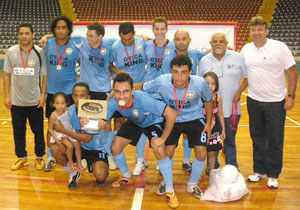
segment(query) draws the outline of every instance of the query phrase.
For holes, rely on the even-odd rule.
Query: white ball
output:
[[[239,174],[239,173],[236,167],[232,165],[225,165],[224,167],[219,170],[219,178],[221,182],[221,183],[228,184],[229,184],[237,182]]]

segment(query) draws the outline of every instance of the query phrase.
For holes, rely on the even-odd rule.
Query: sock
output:
[[[131,174],[129,170],[126,162],[126,158],[124,153],[123,151],[119,154],[120,155],[114,156],[114,160],[116,164],[121,172],[123,177],[131,178]]]
[[[172,170],[171,166],[171,162],[168,156],[166,159],[162,160],[158,160],[159,164],[160,171],[164,178],[164,181],[166,185],[166,192],[174,192],[173,183]]]
[[[189,148],[188,144],[188,140],[187,139],[183,139],[183,143],[184,155],[184,163],[190,163],[191,154],[192,152],[192,148]]]
[[[170,159],[171,163],[171,169],[173,170],[174,163],[174,159],[172,159],[174,158]]]
[[[190,179],[188,183],[189,184],[197,184],[200,177],[203,171],[204,165],[205,165],[205,161],[200,161],[195,157],[193,162],[192,165],[192,169]]]
[[[147,136],[144,134],[143,133],[140,137],[140,138],[136,146],[136,152],[137,162],[143,162],[144,160],[144,154],[145,148],[147,141]]]
[[[67,171],[68,171],[69,174],[72,175],[72,176],[76,174],[77,173],[73,174],[73,173],[69,167],[65,166],[62,167]]]
[[[105,148],[106,153],[107,151],[108,157],[110,157],[112,156],[111,149],[111,145],[115,136],[117,132],[118,131],[110,131],[112,132],[107,132],[107,141],[104,146]]]
[[[47,150],[47,154],[46,152],[48,158],[50,159],[54,159],[54,158],[51,152],[50,148],[48,148]]]

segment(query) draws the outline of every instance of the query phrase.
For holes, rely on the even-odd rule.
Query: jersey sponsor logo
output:
[[[137,116],[135,117],[139,116],[139,111],[135,109],[132,111],[132,112],[134,116]]]
[[[136,48],[138,51],[142,51],[143,48],[142,47],[139,43],[138,45],[137,43]]]
[[[100,53],[102,54],[100,55],[105,55],[107,52],[106,48],[102,48]]]
[[[227,63],[227,68],[230,69],[234,69],[236,67],[234,65],[228,64]]]
[[[58,60],[57,55],[49,55],[48,57],[48,61],[50,65],[54,65],[55,66],[55,70],[58,64]],[[68,65],[68,57],[65,56],[62,63],[60,65],[63,67],[67,67]]]
[[[73,49],[71,48],[67,48],[66,50],[66,54],[71,55],[73,51]]]
[[[34,67],[35,65],[35,60],[28,60],[28,67]]]
[[[125,67],[129,67],[135,65],[141,64],[144,63],[144,59],[142,54],[137,54],[139,55],[135,55],[134,58],[134,60],[132,56],[129,56],[130,61],[129,62],[128,57],[124,57],[123,59],[124,65]],[[130,62],[131,61],[133,62]]]
[[[169,101],[169,106],[174,109],[177,110],[176,101],[177,100],[171,99]],[[184,101],[183,109],[186,109],[191,107],[191,101]],[[181,107],[182,105],[182,100],[178,100],[178,107]]]
[[[15,75],[20,75],[29,76],[33,76],[34,74],[34,68],[25,68],[25,69],[22,67],[15,67],[14,70]]]
[[[186,97],[189,99],[193,99],[195,95],[195,92],[193,91],[188,91]]]
[[[172,52],[172,50],[171,49],[167,49],[165,52],[166,55],[170,55]]]

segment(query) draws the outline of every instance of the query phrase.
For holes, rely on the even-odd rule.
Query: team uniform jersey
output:
[[[106,140],[106,135],[105,131],[97,132],[89,131],[85,131],[81,130],[81,127],[79,119],[77,115],[77,109],[75,105],[73,105],[69,107],[68,110],[70,121],[73,127],[77,133],[85,133],[93,135],[93,137],[90,142],[86,143],[80,142],[82,148],[83,148],[86,150],[94,150],[103,151],[105,154],[105,147],[104,147]]]
[[[176,88],[177,97],[178,101],[178,108],[181,109],[180,115],[178,115],[176,119],[176,123],[181,122],[185,122],[203,118],[203,112],[202,110],[203,104],[202,100],[207,101],[211,101],[211,92],[209,87],[204,79],[195,75],[191,75],[190,78],[188,89],[184,88],[182,89]],[[144,83],[143,88],[144,91],[150,94],[154,93],[158,93],[162,98],[165,103],[171,107],[179,112],[176,106],[176,101],[174,92],[174,88],[172,80],[172,74],[166,74],[160,76],[154,80]],[[184,100],[183,108],[182,105],[183,101],[186,92],[185,102]]]
[[[168,41],[168,42],[164,50],[164,47],[157,47],[157,56],[156,53],[154,40],[151,40],[146,42],[145,52],[146,54],[147,63],[145,81],[146,82],[154,79],[162,74],[163,61],[174,52],[175,52],[175,45],[172,41]],[[157,60],[160,62],[161,60],[161,66],[159,66]]]
[[[196,75],[197,73],[197,69],[198,63],[206,54],[197,50],[188,50],[188,56],[190,59],[192,63],[192,75]],[[171,73],[171,69],[170,65],[173,58],[177,56],[176,51],[169,56],[167,56],[164,60],[162,70],[164,75],[165,74],[169,74]]]
[[[145,73],[145,65],[146,61],[145,52],[145,43],[143,38],[135,37],[134,45],[130,46],[125,46],[120,39],[113,44],[112,49],[111,58],[111,62],[114,62],[115,67],[118,69],[124,70],[129,73],[134,82],[135,83],[139,83],[144,81]]]
[[[48,75],[47,82],[47,93],[54,94],[57,92],[62,92],[66,94],[72,94],[73,87],[76,82],[76,76],[75,67],[79,52],[74,41],[73,41],[71,37],[66,45],[56,45],[56,38],[52,38],[47,40],[46,48],[47,66]],[[61,63],[61,68],[57,68],[59,62],[57,50],[56,46],[58,47],[60,59],[65,55]]]
[[[80,81],[89,84],[90,90],[94,92],[111,92],[111,83],[110,78],[109,63],[111,62],[110,57],[112,45],[117,39],[102,39],[101,47],[96,49],[90,47],[87,40],[83,38],[83,41],[79,48],[80,50],[80,65],[81,69],[80,76]]]
[[[146,93],[141,91],[136,90],[138,91],[134,91],[133,97],[134,101],[134,103],[132,107],[127,109],[120,109],[119,104],[118,106],[118,101],[112,98],[109,101],[107,107],[107,116],[106,121],[109,121],[112,117],[114,113],[114,112],[118,112],[124,117],[131,121],[138,126],[142,128],[145,128],[151,126],[151,125],[163,122],[164,118],[163,119],[163,114],[165,110],[166,106],[166,104],[160,101],[154,99]]]

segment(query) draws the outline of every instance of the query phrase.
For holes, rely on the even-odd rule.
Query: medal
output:
[[[121,107],[125,106],[125,100],[121,100],[118,102],[119,106],[123,106]]]
[[[58,60],[58,64],[56,68],[57,70],[61,70],[62,69],[62,65],[61,65],[64,59],[65,54],[66,52],[67,47],[68,49],[68,42],[64,50],[62,57],[60,57],[59,52],[59,50],[57,42],[56,43],[57,54]]]
[[[133,52],[132,59],[130,59],[130,57],[125,45],[123,44],[127,57],[130,64],[130,67],[131,71],[133,67],[132,64],[133,66],[133,62],[135,55],[135,44],[134,42],[133,48]]]
[[[59,70],[61,70],[62,66],[61,65],[57,65],[56,69]]]

